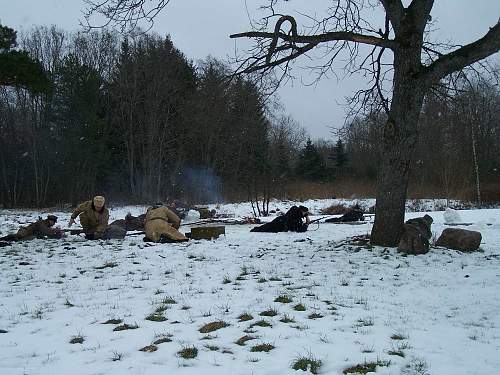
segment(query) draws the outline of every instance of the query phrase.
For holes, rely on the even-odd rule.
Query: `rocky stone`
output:
[[[440,246],[448,248],[462,251],[467,252],[475,251],[479,248],[482,238],[482,236],[480,232],[456,228],[446,228],[442,233],[436,243],[436,246]]]

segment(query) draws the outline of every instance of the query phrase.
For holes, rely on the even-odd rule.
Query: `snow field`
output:
[[[141,237],[128,237],[123,241],[90,242],[72,235],[62,241],[35,240],[0,249],[0,331],[0,364],[0,374],[218,374],[301,374],[290,367],[299,356],[311,356],[322,361],[319,374],[338,374],[358,364],[377,363],[376,374],[495,374],[500,366],[500,301],[498,287],[500,275],[500,210],[459,211],[463,221],[475,223],[467,228],[483,233],[482,252],[463,254],[452,250],[434,249],[422,256],[402,256],[393,249],[337,245],[348,236],[369,234],[371,223],[354,226],[328,224],[312,225],[309,232],[276,234],[249,233],[250,226],[226,226],[226,236],[214,241],[193,241],[183,244],[144,244]],[[39,212],[3,211],[0,215],[2,234],[38,216]],[[143,207],[123,207],[111,211],[112,220],[122,217],[129,211],[138,215]],[[248,205],[229,205],[220,208],[239,217],[247,215]],[[445,228],[443,212],[432,212],[436,237]],[[204,324],[223,321],[229,326],[207,333],[198,332]],[[184,359],[177,354],[182,348],[198,348],[195,359]],[[156,345],[157,350],[151,353],[138,351],[162,337],[172,341]],[[270,344],[275,347],[268,352],[251,351],[258,344]],[[332,202],[305,202],[313,211]],[[121,331],[112,330],[124,323],[139,327]],[[234,343],[245,335],[257,337],[241,345]],[[144,319],[155,312],[166,321],[152,321]],[[278,296],[287,296],[293,300],[288,303],[274,302]],[[272,327],[250,326],[262,320],[270,323]],[[58,213],[63,224],[69,220],[69,213]],[[245,312],[254,318],[242,322],[238,317]],[[277,316],[259,316],[267,310],[276,310]],[[121,319],[121,324],[102,324],[110,319]],[[73,338],[83,338],[83,343],[70,344]],[[306,308],[303,312],[293,308],[299,303]],[[424,213],[410,213],[407,218],[420,216]],[[293,322],[281,322],[286,315]],[[284,210],[291,203],[282,203]]]

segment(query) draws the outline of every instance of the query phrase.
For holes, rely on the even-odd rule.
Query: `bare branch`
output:
[[[251,38],[260,38],[273,39],[277,36],[281,40],[294,43],[314,43],[316,44],[335,41],[348,41],[392,49],[396,46],[394,41],[372,36],[357,33],[340,31],[338,32],[331,32],[315,35],[299,35],[295,36],[282,33],[277,34],[273,33],[257,31],[251,31],[249,32],[239,33],[230,35],[230,38],[240,38],[244,37]]]
[[[474,42],[464,46],[454,51],[444,55],[423,69],[422,76],[429,86],[437,82],[441,79],[454,72],[479,61],[499,51],[500,51],[500,22],[489,30],[487,34],[480,39]]]
[[[146,21],[149,25],[149,29],[153,26],[154,20],[159,13],[166,7],[170,0],[156,0],[150,6],[151,0],[84,0],[88,7],[83,11],[85,23],[81,22],[84,27],[88,30],[106,27],[110,25],[118,26],[123,33],[134,31],[139,25],[139,21]],[[96,26],[90,19],[96,14],[100,14],[106,19],[103,24]]]
[[[401,0],[380,0],[393,27],[396,32],[399,32],[403,19],[405,15],[405,10]]]

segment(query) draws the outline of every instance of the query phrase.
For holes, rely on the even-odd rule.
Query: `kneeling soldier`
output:
[[[115,225],[108,226],[109,212],[105,205],[105,198],[102,196],[95,196],[92,200],[80,204],[74,211],[69,222],[69,227],[76,222],[74,221],[79,215],[80,219],[80,223],[87,239],[93,240],[100,239],[109,239],[116,238],[120,239],[125,238],[126,230]]]
[[[158,206],[158,205],[148,209],[146,214],[145,223],[145,229],[146,235],[143,241],[159,242],[163,243],[168,242],[177,242],[188,241],[188,238],[178,231],[181,221],[179,217],[168,208],[164,206]]]

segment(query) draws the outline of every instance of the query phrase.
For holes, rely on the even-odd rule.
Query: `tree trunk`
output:
[[[404,220],[406,197],[409,178],[411,159],[417,140],[417,126],[422,106],[425,89],[424,83],[414,78],[420,67],[420,49],[417,42],[410,48],[402,48],[395,52],[394,63],[394,88],[392,102],[387,122],[384,128],[382,153],[377,182],[377,194],[375,220],[371,235],[371,244],[383,246],[397,246],[401,233]]]

